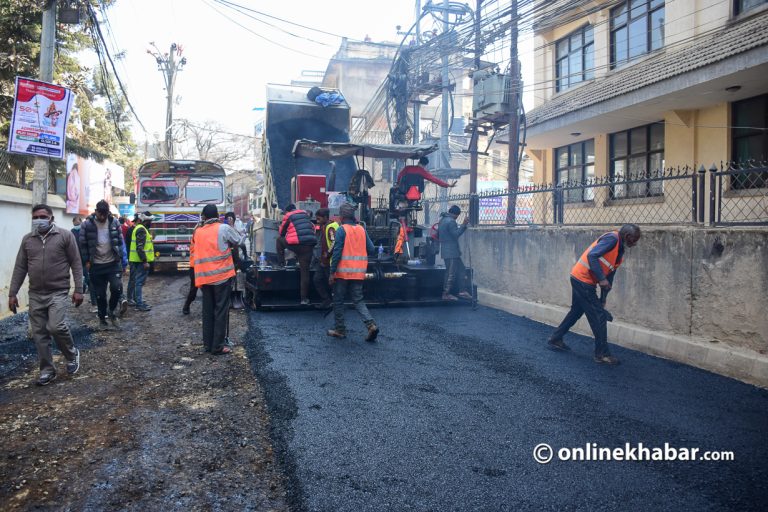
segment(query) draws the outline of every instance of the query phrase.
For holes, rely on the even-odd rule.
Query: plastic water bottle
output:
[[[261,252],[258,260],[259,262],[259,270],[265,270],[267,265],[267,259],[264,253],[265,252]]]
[[[383,259],[384,249],[382,244],[380,244],[378,248],[378,258],[379,260]]]

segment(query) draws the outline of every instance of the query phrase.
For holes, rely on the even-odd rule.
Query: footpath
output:
[[[230,329],[235,346],[232,355],[212,356],[203,352],[201,337],[200,294],[188,317],[180,312],[189,281],[183,274],[151,274],[143,292],[153,311],[143,313],[130,309],[118,329],[101,330],[87,300],[80,308],[70,308],[71,323],[81,355],[81,370],[74,376],[67,376],[63,357],[55,350],[59,377],[47,387],[36,386],[37,366],[33,343],[26,338],[26,314],[0,321],[0,500],[3,510],[55,509],[60,510],[287,510],[282,481],[269,440],[269,422],[262,391],[250,369],[248,359],[240,343],[247,329],[246,313],[232,311]]]

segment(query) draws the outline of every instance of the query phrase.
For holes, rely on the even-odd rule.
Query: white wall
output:
[[[4,247],[0,252],[0,318],[11,314],[8,308],[8,293],[13,269],[22,237],[31,230],[31,223],[32,191],[0,185],[0,241]],[[65,202],[60,196],[48,194],[48,204],[53,209],[55,222],[62,228],[71,229],[74,215],[64,214]],[[27,285],[27,279],[18,295],[19,301],[23,310],[28,306]]]

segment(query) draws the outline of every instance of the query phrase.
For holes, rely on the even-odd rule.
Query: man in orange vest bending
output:
[[[617,231],[605,233],[595,241],[585,250],[571,270],[572,304],[569,312],[548,341],[549,348],[560,351],[567,351],[571,349],[563,342],[563,337],[582,315],[586,315],[595,339],[595,359],[597,363],[614,365],[619,363],[618,359],[611,356],[607,341],[607,323],[608,319],[605,304],[608,292],[611,288],[616,270],[623,261],[625,248],[635,246],[641,236],[640,229],[636,224],[625,224]],[[596,288],[599,284],[602,291],[601,298],[597,297]]]
[[[357,223],[354,217],[355,209],[351,204],[345,203],[340,207],[341,225],[336,232],[331,261],[329,283],[333,288],[333,296],[335,324],[334,329],[326,331],[329,336],[340,338],[346,337],[346,328],[344,318],[344,303],[348,289],[355,308],[362,318],[368,330],[366,341],[375,341],[379,331],[363,300],[363,283],[368,264],[368,253],[374,252],[374,245],[364,228]]]
[[[202,225],[195,230],[193,237],[194,252],[190,262],[194,269],[194,285],[202,289],[203,299],[202,313],[203,333],[203,340],[206,351],[217,355],[231,353],[231,348],[225,344],[227,332],[230,303],[230,280],[236,275],[235,262],[238,258],[235,250],[239,245],[241,237],[231,226],[220,222],[218,211],[215,205],[209,204],[204,207],[201,217]]]

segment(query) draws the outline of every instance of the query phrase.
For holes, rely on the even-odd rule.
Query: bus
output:
[[[214,204],[222,215],[226,211],[225,172],[221,166],[215,163],[204,161],[173,160],[147,162],[141,166],[137,174],[136,195],[136,213],[150,211],[154,218],[151,228],[155,253],[155,263],[164,266],[175,265],[177,269],[188,267],[189,248],[193,231],[199,221],[201,212],[205,205]]]

